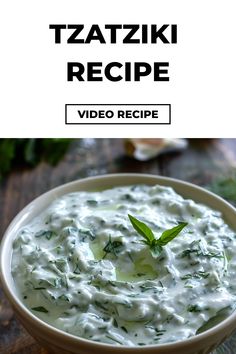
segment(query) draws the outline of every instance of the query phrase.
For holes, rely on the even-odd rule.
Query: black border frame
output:
[[[172,116],[171,115],[171,104],[129,104],[131,103],[127,104],[100,104],[102,103],[97,104],[93,104],[89,103],[91,104],[65,104],[65,124],[68,125],[170,125],[171,123]],[[72,123],[68,123],[67,120],[67,107],[69,106],[168,106],[169,108],[169,122],[167,123],[123,123],[125,122],[117,123]]]

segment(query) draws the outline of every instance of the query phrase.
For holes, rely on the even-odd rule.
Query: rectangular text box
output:
[[[65,104],[65,123],[68,124],[111,124],[135,124],[133,125],[142,124],[171,124],[171,104]]]

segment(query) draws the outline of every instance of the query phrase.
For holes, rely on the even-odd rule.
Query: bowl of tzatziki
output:
[[[83,179],[60,186],[40,196],[23,209],[10,224],[2,240],[0,256],[1,278],[4,290],[18,317],[30,334],[53,353],[111,353],[204,354],[209,353],[236,330],[235,306],[236,302],[236,209],[221,198],[204,189],[189,183],[169,178],[142,174],[114,174]]]

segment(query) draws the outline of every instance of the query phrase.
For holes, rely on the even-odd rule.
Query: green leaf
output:
[[[151,229],[144,223],[140,221],[134,217],[129,214],[128,215],[128,216],[135,230],[143,237],[144,237],[147,242],[144,243],[149,244],[156,239]]]
[[[164,231],[161,235],[159,239],[156,239],[152,230],[145,224],[129,214],[128,215],[128,216],[135,230],[144,238],[143,242],[149,246],[150,250],[151,253],[154,258],[156,258],[161,254],[163,247],[164,246],[175,238],[182,230],[189,223],[183,222],[179,223],[178,225],[170,229]]]
[[[37,307],[30,308],[32,309],[32,310],[45,313],[46,313],[50,312],[45,308],[41,306]]]
[[[182,230],[182,229],[188,225],[189,224],[185,222],[181,222],[176,226],[170,229],[164,231],[159,239],[157,240],[159,245],[162,246],[164,246],[175,238]]]

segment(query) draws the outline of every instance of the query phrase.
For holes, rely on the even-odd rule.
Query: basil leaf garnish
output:
[[[164,246],[174,239],[188,224],[187,222],[181,222],[176,226],[170,229],[165,230],[157,240],[152,230],[143,222],[137,219],[133,216],[129,214],[128,215],[131,223],[134,228],[138,233],[140,235],[144,238],[143,242],[147,245],[149,246],[151,253],[154,258],[156,258],[161,254],[163,247]]]

